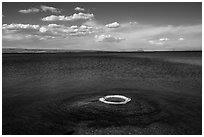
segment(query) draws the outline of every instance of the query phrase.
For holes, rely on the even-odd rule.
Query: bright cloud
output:
[[[159,41],[168,41],[170,39],[168,38],[160,38]]]
[[[41,19],[39,16],[33,14],[33,20],[28,18],[32,18],[32,16],[19,16],[19,19],[12,20],[12,16],[8,15],[12,12],[5,13],[6,17],[3,16],[4,21],[10,21],[14,22],[10,24],[2,24],[2,38],[4,43],[8,41],[7,45],[12,45],[11,40],[15,46],[17,41],[21,46],[24,41],[27,41],[26,46],[33,45],[37,47],[39,45],[34,42],[43,42],[44,45],[48,45],[52,44],[54,47],[59,46],[59,48],[70,48],[89,49],[93,49],[98,48],[106,50],[136,50],[141,49],[145,50],[188,49],[192,48],[198,49],[202,49],[202,24],[192,25],[182,25],[182,24],[175,26],[171,25],[147,24],[152,22],[150,21],[141,23],[133,17],[129,20],[124,21],[123,18],[118,18],[114,21],[109,18],[104,18],[106,15],[97,11],[97,17],[96,19],[94,13],[87,11],[96,11],[94,7],[90,7],[90,10],[85,9],[89,7],[81,7],[74,4],[68,9],[60,9],[54,6],[50,5],[41,5],[37,4],[38,6],[29,7],[19,10],[17,14],[42,13]],[[19,22],[20,19],[24,22],[31,22],[26,24],[20,23],[16,23],[15,21]],[[30,23],[34,20],[42,25]],[[62,12],[67,13],[71,14],[58,14]],[[109,21],[106,25],[103,23]],[[98,16],[104,16],[99,18]],[[128,16],[130,14],[125,14]]]
[[[111,28],[117,28],[121,25],[117,22],[116,22],[109,24],[105,25],[106,27]]]
[[[40,11],[40,9],[36,8],[31,8],[29,9],[19,10],[20,13],[26,13],[24,14],[29,13],[36,13]]]
[[[85,9],[80,7],[76,7],[75,10],[78,11],[84,11]]]
[[[58,27],[64,27],[64,25],[53,24],[50,24],[47,26],[53,28]]]
[[[91,19],[95,16],[92,14],[86,13],[88,14],[83,13],[79,12],[81,13],[74,13],[74,14],[70,16],[66,16],[60,15],[61,16],[52,15],[42,18],[42,21],[70,21],[82,19],[87,20],[87,19]]]
[[[184,39],[185,38],[180,38],[177,40],[183,41]]]
[[[129,22],[130,25],[135,25],[139,23],[136,22]]]
[[[39,11],[45,12],[49,11],[53,13],[61,13],[61,10],[57,8],[48,6],[41,5],[43,6],[40,6],[40,10],[39,8],[34,8],[19,10],[18,12],[26,14],[29,13],[36,13],[41,12]]]
[[[42,10],[46,12],[49,11],[53,13],[61,13],[61,10],[54,7],[46,6],[42,5],[41,8]]]
[[[118,37],[113,37],[113,36],[109,34],[110,35],[102,35],[104,34],[101,35],[97,36],[99,35],[95,35],[95,38],[97,42],[120,42],[126,39]]]
[[[3,41],[19,41],[29,40],[31,41],[36,40],[41,41],[48,40],[53,42],[59,40],[57,44],[61,45],[62,43],[66,46],[68,42],[69,43],[75,47],[75,43],[81,50],[85,44],[81,44],[85,42],[88,50],[90,46],[92,49],[99,48],[105,50],[135,50],[139,49],[150,50],[159,50],[184,49],[189,49],[194,48],[198,49],[201,48],[202,42],[202,25],[180,26],[156,26],[139,24],[135,25],[126,25],[130,23],[128,22],[125,24],[121,24],[121,27],[117,29],[109,29],[104,25],[99,23],[94,20],[90,20],[79,25],[75,25],[69,26],[58,24],[37,25],[27,24],[2,24],[2,35]],[[101,46],[95,46],[99,44]]]
[[[2,36],[3,40],[13,41],[17,40],[21,40],[29,38],[25,36],[28,35],[35,35],[33,34],[38,33],[40,26],[40,25],[23,24],[17,24],[11,23],[13,24],[3,24],[2,27]]]
[[[157,40],[151,40],[147,41],[151,44],[156,45],[164,45],[165,43],[165,41],[171,40],[168,38],[160,38]]]
[[[73,30],[72,31],[70,35],[73,36],[77,36],[88,35],[96,32],[95,31],[94,29],[96,29],[90,26],[82,25],[81,26],[77,27],[79,26],[73,26],[69,27]]]
[[[2,29],[39,29],[40,26],[38,25],[22,24],[13,24],[15,23],[11,24],[7,25],[9,24],[3,24]]]
[[[88,35],[94,33],[95,33],[95,28],[94,28],[90,26],[84,25],[78,26],[74,25],[76,26],[70,26],[70,27],[62,25],[54,24],[47,24],[49,25],[44,25],[40,27],[39,32],[44,34],[46,33],[48,35],[56,36],[60,37],[75,36],[81,36]]]
[[[157,40],[150,40],[148,41],[150,44],[157,45],[164,45],[164,43]]]
[[[39,31],[42,33],[46,32],[48,29],[44,27],[40,27]]]
[[[75,25],[70,27],[71,29],[75,29],[79,27]]]

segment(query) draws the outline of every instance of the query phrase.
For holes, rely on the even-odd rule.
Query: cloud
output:
[[[159,41],[168,41],[170,39],[168,38],[160,38]]]
[[[59,15],[61,16],[52,15],[42,18],[42,21],[65,21],[65,16],[63,16]]]
[[[163,45],[167,43],[165,42],[170,40],[170,39],[166,37],[162,37],[164,38],[160,38],[155,40],[151,40],[147,41],[151,44],[156,45]]]
[[[52,24],[48,24],[48,28],[49,27],[53,28],[64,27],[64,25]]]
[[[63,39],[72,36],[85,36],[95,33],[95,28],[91,26],[87,25],[83,25],[79,26],[75,25],[69,27],[64,25],[55,24],[41,25],[43,26],[38,25],[24,24],[4,24],[2,25],[3,31],[2,29],[3,35],[3,39],[9,41],[21,40],[26,39],[36,39],[40,40],[51,39],[55,38],[58,39],[62,38]]]
[[[2,29],[35,29],[35,30],[39,29],[40,26],[38,25],[22,24],[13,24],[15,23],[11,24],[7,25],[9,24],[3,24]]]
[[[95,33],[95,28],[90,26],[84,25],[80,25],[82,26],[77,27],[79,26],[73,26],[69,27],[73,30],[72,31],[70,34],[72,36],[79,36],[86,35],[90,34]]]
[[[81,25],[80,28],[80,29],[84,30],[88,29],[92,29],[93,27],[85,25]]]
[[[84,11],[85,9],[80,7],[76,7],[75,10],[78,11]]]
[[[61,13],[61,10],[54,7],[53,7],[42,5],[41,8],[44,12],[51,11],[49,12],[56,13]]]
[[[78,26],[74,25],[69,28],[74,29],[78,28]]]
[[[61,13],[61,10],[57,8],[46,6],[42,5],[41,7],[40,5],[41,10],[37,8],[33,8],[20,10],[18,12],[26,14],[29,13],[37,13],[41,11],[47,12],[48,11],[52,12],[53,13]]]
[[[47,24],[49,25],[44,25],[40,27],[39,32],[45,34],[49,35],[53,35],[61,37],[74,36],[82,36],[91,34],[95,32],[94,30],[95,28],[90,26],[84,25],[78,26],[74,25],[69,27],[67,26],[55,24]]]
[[[110,35],[102,35],[104,34],[101,35],[97,36],[99,35],[95,35],[95,38],[97,42],[120,42],[126,39],[123,38],[110,36],[112,35],[108,34]]]
[[[24,37],[20,35],[12,34],[8,34],[6,35],[2,35],[2,38],[3,40],[12,41],[22,40]]]
[[[31,8],[29,9],[19,10],[18,12],[26,14],[29,13],[36,13],[40,11],[40,9],[36,8]]]
[[[202,27],[200,24],[196,25],[184,26],[161,26],[145,25],[141,24],[134,26],[128,25],[130,26],[126,26],[122,24],[121,27],[123,27],[123,29],[117,29],[113,32],[121,34],[120,36],[124,36],[129,40],[127,41],[132,42],[129,44],[135,43],[139,42],[137,41],[146,42],[150,40],[156,41],[158,42],[149,42],[152,43],[163,42],[170,43],[173,41],[178,42],[178,39],[182,36],[183,38],[184,36],[186,41],[188,36],[188,40],[193,39],[200,39],[202,32]]]
[[[87,20],[87,19],[91,19],[95,16],[92,14],[86,13],[88,14],[83,13],[79,12],[81,13],[74,13],[74,14],[70,16],[66,16],[60,15],[61,16],[52,15],[42,18],[42,21],[70,21],[82,19]]]
[[[17,24],[14,23],[10,24],[3,24],[2,27],[2,36],[3,40],[11,41],[20,40],[27,39],[26,35],[33,35],[37,33],[38,33],[40,26],[40,25],[23,24]]]
[[[47,34],[45,33],[49,30],[47,28],[39,25],[23,24],[16,24],[12,23],[14,24],[3,24],[2,27],[3,31],[2,29],[2,33],[3,37],[2,35],[3,40],[10,41],[16,41],[32,39],[39,39],[43,37],[46,37],[54,35],[50,33],[51,34]],[[53,26],[53,25],[54,24],[50,25]]]
[[[183,41],[184,39],[185,38],[180,38],[177,40]]]
[[[156,45],[164,45],[168,43],[168,42],[172,43],[170,42],[182,41],[185,39],[183,38],[177,38],[177,37],[170,39],[166,37],[162,38],[160,38],[155,40],[151,40],[147,41],[151,44]]]
[[[44,25],[40,27],[39,31],[42,35],[55,36],[62,37],[69,33],[71,31],[70,28],[63,25],[53,24],[47,24],[49,25]]]
[[[33,46],[34,47],[39,45],[34,44],[34,43],[38,42],[42,42],[46,45],[52,44],[54,48],[58,43],[60,47],[67,46],[70,48],[74,48],[85,49],[86,45],[86,49],[91,49],[114,50],[132,50],[132,51],[140,49],[147,50],[170,50],[174,49],[179,50],[202,49],[202,24],[186,26],[156,26],[144,24],[130,25],[129,22],[121,23],[119,28],[115,29],[110,29],[95,20],[88,20],[80,24],[76,25],[72,23],[72,25],[68,26],[60,24],[35,25],[29,24],[2,24],[2,37],[5,46],[6,41],[8,46],[12,45],[12,40],[14,44],[19,43],[23,45],[24,41],[27,41],[26,45],[32,44],[33,41]],[[104,45],[102,46],[96,46],[98,45]],[[66,44],[69,43],[70,45]]]
[[[111,28],[117,28],[121,25],[119,23],[115,22],[110,24],[105,25],[106,27]]]
[[[157,45],[164,45],[164,42],[163,42],[156,40],[150,40],[148,41],[150,44]]]
[[[137,25],[139,23],[135,22],[129,22],[130,25]]]
[[[39,31],[42,33],[46,32],[47,30],[48,32],[48,29],[44,27],[40,27]]]

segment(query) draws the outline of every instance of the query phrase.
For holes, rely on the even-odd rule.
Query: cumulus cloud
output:
[[[32,35],[36,33],[38,33],[40,27],[39,25],[23,24],[17,24],[14,23],[10,24],[3,24],[2,27],[2,36],[3,40],[4,40],[10,41],[21,40],[29,38],[25,36],[28,35]]]
[[[177,40],[183,41],[184,39],[185,38],[180,38]]]
[[[135,25],[139,23],[136,22],[129,22],[130,25]]]
[[[27,13],[36,13],[40,11],[40,9],[36,8],[29,8],[31,9],[26,9],[20,10],[17,12],[24,13],[26,14]]]
[[[52,15],[42,18],[42,21],[65,21],[65,16],[63,16],[59,15],[61,16]]]
[[[106,27],[111,28],[117,28],[121,25],[117,22],[113,22],[115,23],[112,23],[105,25]]]
[[[46,32],[48,29],[44,27],[40,27],[39,31],[42,33]]]
[[[64,27],[64,25],[52,24],[48,24],[48,28],[49,27],[53,28]]]
[[[72,36],[79,36],[91,34],[95,32],[93,27],[85,25],[77,26],[76,25],[68,27],[68,26],[61,25],[55,24],[47,24],[49,25],[44,25],[40,27],[39,32],[43,34],[52,35],[63,37],[65,37],[69,35]]]
[[[82,30],[87,29],[92,29],[93,27],[85,25],[81,25],[80,28],[80,29],[84,29]]]
[[[165,41],[169,41],[170,39],[165,37],[164,38],[160,38],[155,40],[151,40],[147,41],[151,44],[156,45],[163,45],[167,42]]]
[[[168,38],[160,38],[159,41],[168,41],[170,39]]]
[[[80,7],[76,7],[75,10],[78,11],[84,11],[85,9]]]
[[[54,7],[52,7],[43,5],[42,4],[41,9],[46,12],[49,11],[53,13],[61,13],[61,10]]]
[[[26,24],[16,24],[12,23],[14,24],[3,24],[2,27],[3,31],[2,29],[3,40],[11,41],[20,40],[26,39],[24,40],[33,39],[39,39],[43,37],[47,38],[46,39],[50,38],[55,34],[50,33],[46,33],[50,30],[47,28],[53,28],[59,26],[56,24],[50,24],[45,27],[45,26],[36,25]]]
[[[161,38],[153,40],[151,40],[147,41],[151,44],[156,45],[164,45],[168,43],[169,42],[175,42],[179,40],[180,41],[184,40],[184,38],[179,38],[177,37],[170,39],[166,37],[165,38]]]
[[[40,6],[40,9],[36,8],[23,9],[18,11],[18,12],[26,14],[29,13],[37,13],[41,11],[44,12],[42,11],[46,12],[49,11],[53,13],[61,13],[61,10],[57,8],[48,6],[41,5],[43,6]]]
[[[82,50],[85,44],[80,43],[86,43],[88,47],[94,48],[98,48],[97,44],[100,45],[102,44],[101,48],[104,50],[112,50],[110,49],[119,50],[137,50],[141,48],[145,50],[168,50],[177,49],[181,50],[185,49],[201,49],[202,41],[202,25],[180,26],[158,26],[138,24],[139,25],[130,25],[129,22],[123,24],[117,29],[109,29],[105,26],[94,20],[89,20],[80,24],[69,26],[58,24],[37,25],[25,24],[2,24],[2,35],[3,41],[17,41],[21,44],[24,40],[27,41],[38,41],[49,40],[50,42],[67,45],[71,41],[70,47],[75,46],[72,42],[74,41]],[[114,46],[115,43],[118,46]]]
[[[93,14],[87,13],[88,14],[83,13],[79,12],[81,13],[76,13],[70,16],[66,16],[60,15],[61,16],[52,15],[42,18],[42,21],[70,21],[82,19],[87,20],[87,19],[91,19],[95,16]]]
[[[99,35],[95,35],[95,38],[97,42],[120,42],[126,39],[118,37],[115,37],[113,36],[109,34],[110,35],[102,35],[104,34],[101,35],[97,36]]]
[[[84,25],[80,25],[82,26],[77,27],[79,26],[73,26],[69,27],[73,30],[72,31],[70,35],[73,36],[79,36],[91,34],[95,32],[94,29],[96,29],[90,26]]]
[[[7,25],[9,24],[3,24],[2,29],[39,29],[40,26],[38,25],[24,24],[16,24],[12,23],[12,24]]]
[[[163,42],[156,40],[150,40],[148,41],[150,44],[157,45],[164,45],[164,42]]]
[[[143,49],[146,50],[171,49],[180,49],[178,50],[194,48],[201,49],[202,31],[202,26],[201,24],[195,25],[185,26],[187,25],[176,26],[170,25],[172,26],[156,26],[144,24],[140,24],[132,26],[133,25],[126,26],[122,23],[121,27],[115,30],[114,31],[115,34],[119,33],[121,37],[125,37],[127,40],[123,43],[125,44],[133,49],[139,48],[142,46]],[[182,37],[186,39],[182,41],[182,42],[178,39]]]
[[[74,29],[78,28],[78,26],[74,25],[69,28]]]
[[[44,25],[40,27],[39,32],[43,34],[44,35],[61,36],[65,35],[65,34],[70,32],[70,28],[63,25],[53,24],[47,24],[49,25]]]
[[[75,26],[77,25],[69,26],[62,25],[56,24],[51,24],[45,25],[39,26],[41,25],[22,24],[4,24],[2,25],[3,31],[3,39],[9,41],[13,40],[32,39],[36,39],[41,40],[57,38],[66,38],[70,36],[85,36],[96,32],[93,30],[95,29],[94,27],[87,25]]]

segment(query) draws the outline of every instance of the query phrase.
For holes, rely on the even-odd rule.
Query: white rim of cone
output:
[[[120,95],[109,95],[99,98],[99,102],[100,101],[107,104],[117,104],[115,105],[120,104],[125,104],[129,102],[130,100],[131,102],[131,99],[127,97]],[[109,98],[117,98],[124,99],[124,101],[118,102],[106,101],[108,100],[105,100]]]

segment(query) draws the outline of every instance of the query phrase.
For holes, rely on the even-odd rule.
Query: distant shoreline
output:
[[[2,48],[2,52],[3,54],[8,53],[18,53],[16,54],[20,53],[27,54],[32,53],[30,54],[35,53],[33,54],[38,53],[38,54],[41,53],[156,53],[154,52],[158,53],[163,52],[169,53],[167,52],[202,52],[202,50],[194,50],[178,51],[158,51],[154,50],[150,51],[152,50],[144,51],[146,50],[142,51],[137,50],[139,51],[108,51],[92,50],[73,50],[57,49],[29,49],[13,48]]]

